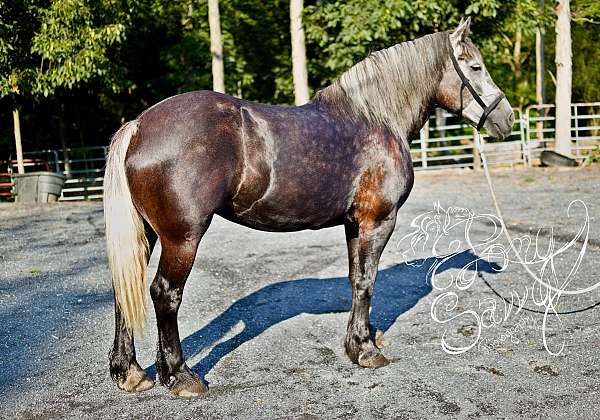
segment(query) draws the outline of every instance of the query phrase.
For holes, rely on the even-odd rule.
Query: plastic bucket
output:
[[[16,192],[15,202],[24,203],[45,203],[57,201],[61,194],[66,177],[58,173],[50,172],[34,172],[22,174],[13,174],[13,181],[15,185],[15,194]]]

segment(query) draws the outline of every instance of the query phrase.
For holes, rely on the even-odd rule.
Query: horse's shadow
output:
[[[351,307],[351,288],[347,277],[321,279],[311,278],[279,282],[265,287],[233,303],[230,307],[204,327],[182,340],[183,351],[188,359],[198,355],[219,341],[236,325],[243,321],[243,330],[231,338],[218,343],[209,353],[191,368],[203,378],[221,359],[244,343],[256,337],[272,326],[303,313],[318,314],[348,312]],[[379,271],[373,295],[370,319],[373,331],[378,330],[386,332],[400,315],[412,308],[423,297],[431,292],[430,269],[436,264],[440,264],[441,260],[433,257],[401,264]],[[449,269],[466,267],[480,272],[495,273],[499,268],[495,263],[479,260],[472,252],[465,251],[444,262],[435,271],[440,273]],[[146,369],[150,375],[155,375],[157,369],[153,365]]]

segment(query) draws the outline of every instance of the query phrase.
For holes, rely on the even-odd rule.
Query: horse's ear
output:
[[[467,19],[461,19],[461,20],[457,28],[450,34],[450,38],[452,46],[456,53],[459,53],[460,48],[459,47],[461,42],[462,42],[467,38],[470,33],[470,29],[471,19],[469,16]]]

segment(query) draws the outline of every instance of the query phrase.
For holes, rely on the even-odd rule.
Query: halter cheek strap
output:
[[[460,96],[460,107],[458,115],[462,119],[463,107],[463,91],[465,87],[469,90],[474,100],[480,105],[483,110],[483,112],[477,125],[477,131],[481,130],[488,116],[506,96],[501,92],[489,105],[486,105],[482,98],[475,90],[468,79],[463,72],[453,52],[451,55],[451,59],[454,67],[461,81]]]

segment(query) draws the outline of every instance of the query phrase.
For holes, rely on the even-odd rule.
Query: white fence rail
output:
[[[419,137],[411,142],[411,154],[415,170],[432,170],[450,168],[463,168],[480,169],[481,160],[474,146],[474,129],[458,121],[456,117],[438,109],[421,131]],[[502,166],[513,165],[523,165],[530,166],[538,164],[541,150],[554,148],[555,134],[554,119],[554,105],[544,105],[540,107],[534,105],[527,108],[522,112],[515,110],[515,123],[512,134],[502,142],[483,136],[483,147],[490,165]],[[68,177],[60,201],[102,199],[102,185],[107,147],[87,147],[62,150],[48,150],[26,154],[31,158],[47,163],[48,169],[62,173]],[[572,155],[581,162],[593,153],[600,153],[600,102],[573,104],[571,121]]]

